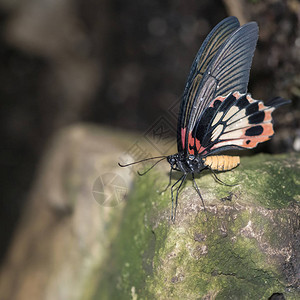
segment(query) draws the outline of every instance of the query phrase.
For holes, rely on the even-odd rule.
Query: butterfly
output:
[[[178,117],[177,130],[177,143],[178,153],[172,155],[149,158],[144,160],[160,158],[149,170],[162,160],[166,158],[170,165],[170,176],[169,187],[171,183],[172,171],[182,172],[180,178],[171,186],[172,208],[172,214],[171,219],[175,220],[179,190],[189,174],[191,174],[194,186],[204,206],[204,202],[195,180],[195,174],[207,169],[211,170],[218,181],[215,171],[228,171],[238,166],[240,162],[239,156],[219,155],[222,151],[237,149],[253,149],[260,143],[267,141],[274,135],[272,113],[276,108],[291,102],[280,97],[274,98],[265,105],[261,100],[254,100],[247,90],[252,61],[258,38],[258,26],[256,22],[251,22],[241,26],[237,18],[232,16],[225,19],[215,26],[205,39],[192,64],[186,83],[182,98]],[[176,191],[175,206],[174,208],[174,195]]]

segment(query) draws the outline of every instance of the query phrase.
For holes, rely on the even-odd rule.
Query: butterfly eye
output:
[[[169,156],[168,155],[167,160],[172,167],[175,163],[176,165],[176,160],[173,156]]]

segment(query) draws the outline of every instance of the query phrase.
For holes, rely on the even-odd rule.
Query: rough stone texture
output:
[[[300,281],[299,267],[300,251],[299,203],[300,181],[299,156],[289,155],[272,156],[268,155],[260,155],[253,157],[243,158],[239,167],[233,171],[218,175],[226,183],[239,183],[234,187],[223,186],[215,182],[209,174],[204,173],[197,179],[206,205],[206,215],[190,180],[185,186],[180,194],[179,207],[176,221],[173,225],[169,220],[170,207],[170,194],[159,195],[156,190],[167,183],[167,174],[163,172],[149,174],[138,180],[128,199],[128,204],[124,212],[121,229],[113,244],[110,261],[100,274],[98,292],[93,299],[262,299],[267,299],[276,293],[283,294],[286,299],[300,299],[299,285]]]
[[[216,183],[208,172],[204,172],[196,179],[204,199],[206,207],[206,213],[189,179],[179,194],[179,204],[175,223],[170,222],[171,203],[169,190],[162,194],[158,192],[164,188],[168,181],[168,164],[164,162],[143,177],[134,176],[131,168],[118,168],[117,163],[137,137],[124,132],[115,132],[107,128],[79,125],[65,129],[54,138],[43,160],[25,212],[0,275],[0,293],[2,299],[201,299],[267,299],[275,293],[283,294],[286,299],[299,299],[300,228],[299,224],[300,156],[291,154],[277,156],[259,155],[242,159],[239,167],[232,171],[217,175],[225,182],[238,185],[230,187]],[[119,180],[112,192],[108,189],[101,190],[100,178],[109,187],[108,181],[103,180],[107,174],[115,174],[125,181]],[[113,201],[102,197],[107,194],[111,195],[115,192],[122,198],[128,187],[132,187],[125,201],[118,197]],[[142,171],[145,166],[138,166]]]

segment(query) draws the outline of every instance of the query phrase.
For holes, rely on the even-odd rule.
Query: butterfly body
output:
[[[209,156],[204,157],[200,156],[189,155],[187,159],[183,153],[184,152],[168,156],[167,159],[170,164],[172,169],[181,172],[186,175],[190,173],[199,173],[205,169],[210,169],[214,171],[227,171],[232,169],[238,166],[240,162],[240,156],[219,155]]]
[[[214,156],[207,156],[207,157],[203,159],[206,166],[208,168],[214,171],[227,171],[231,170],[236,167],[240,164],[240,157],[238,156],[221,155],[218,155]]]

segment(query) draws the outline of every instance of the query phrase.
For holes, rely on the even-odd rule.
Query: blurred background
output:
[[[260,147],[257,151],[273,153],[300,151],[300,5],[298,0],[245,0],[241,1],[223,0],[172,0],[168,1],[148,0],[139,1],[127,0],[0,0],[0,63],[1,137],[0,157],[1,163],[0,255],[0,262],[4,259],[16,226],[26,205],[30,188],[35,178],[38,166],[52,136],[63,127],[80,122],[86,122],[144,133],[153,122],[180,99],[192,61],[206,35],[220,21],[231,14],[237,16],[242,24],[256,20],[261,30],[250,77],[249,90],[254,98],[266,100],[279,95],[293,101],[291,105],[280,109],[275,115],[276,133],[274,140]]]

